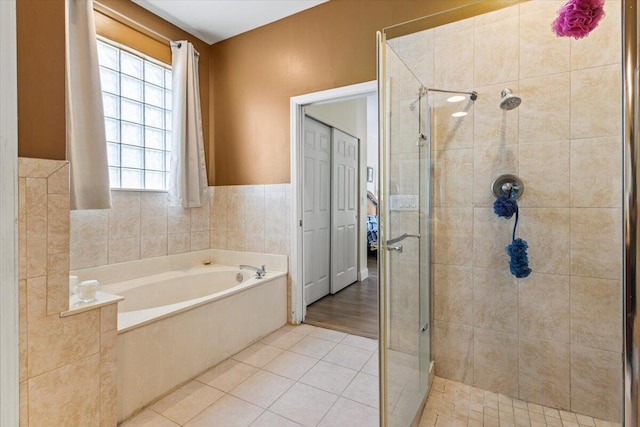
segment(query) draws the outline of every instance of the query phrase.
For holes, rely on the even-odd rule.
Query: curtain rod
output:
[[[145,31],[169,43],[169,45],[177,45],[178,48],[180,48],[182,44],[173,40],[154,30],[111,8],[98,1],[94,1],[94,5],[98,5],[100,7],[126,21],[135,26],[140,28]],[[199,52],[193,48],[197,56],[200,56]],[[131,29],[137,30],[135,27]]]
[[[158,32],[144,25],[121,13],[109,7],[98,1],[94,1],[94,4],[119,17],[149,33],[169,43],[170,44],[175,43],[180,44],[175,42],[169,38]]]

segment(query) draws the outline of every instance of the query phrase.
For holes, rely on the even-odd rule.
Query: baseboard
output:
[[[369,276],[368,268],[366,268],[364,269],[359,271],[358,274],[358,281],[362,281],[368,278]]]

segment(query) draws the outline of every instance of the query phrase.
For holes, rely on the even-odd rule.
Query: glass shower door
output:
[[[427,94],[425,89],[384,41],[381,45],[382,119],[386,124],[381,147],[381,214],[380,221],[381,335],[382,419],[383,425],[407,427],[414,420],[427,392],[430,360],[430,342],[429,253],[430,235],[429,231],[430,149],[429,144]]]

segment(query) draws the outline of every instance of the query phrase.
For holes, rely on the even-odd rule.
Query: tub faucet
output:
[[[258,279],[262,279],[266,273],[266,266],[262,264],[261,268],[253,267],[255,266],[245,265],[240,265],[239,268],[242,269],[248,269],[256,272],[256,278]]]

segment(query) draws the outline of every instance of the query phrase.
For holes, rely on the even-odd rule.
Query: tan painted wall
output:
[[[18,0],[16,4],[17,36],[18,108],[18,153],[22,157],[44,158],[61,160],[65,159],[65,95],[64,90],[65,62],[64,54],[65,32],[64,0]]]
[[[241,35],[213,45],[211,51],[215,59],[212,68],[215,97],[213,101],[215,126],[213,133],[216,149],[215,181],[217,185],[285,183],[290,181],[289,101],[292,96],[373,80],[376,78],[376,31],[390,25],[468,3],[464,1],[348,0],[333,0],[319,6]]]

